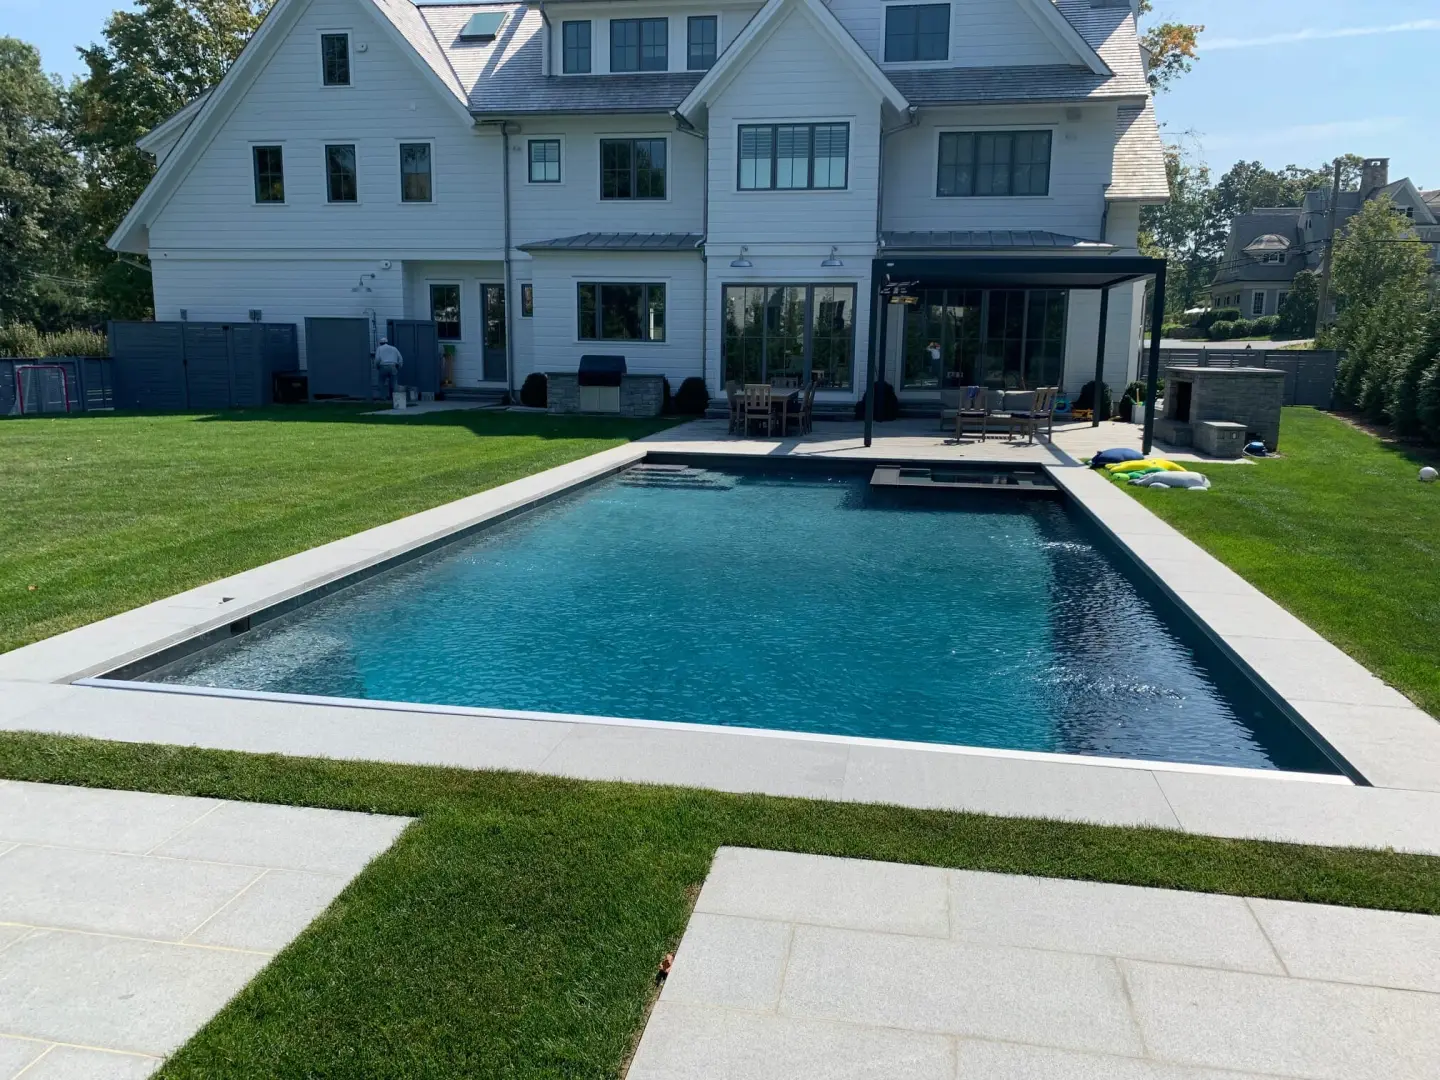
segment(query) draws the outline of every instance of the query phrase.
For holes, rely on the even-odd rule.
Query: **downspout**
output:
[[[503,221],[504,243],[503,260],[505,336],[505,346],[507,369],[507,404],[514,402],[514,350],[513,311],[515,300],[512,278],[511,225],[511,200],[509,140],[509,120],[501,120],[503,168]]]
[[[707,243],[708,239],[708,190],[709,182],[708,131],[700,131],[676,110],[672,110],[671,115],[676,124],[677,131],[699,138],[702,143],[704,168],[702,188],[702,234],[699,250],[702,267],[702,295],[701,378],[708,391],[708,298],[709,292]]]

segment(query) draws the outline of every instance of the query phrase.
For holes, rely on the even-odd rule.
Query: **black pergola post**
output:
[[[1166,267],[1163,263],[1156,269],[1151,318],[1152,323],[1145,407],[1145,416],[1142,452],[1148,456],[1152,448],[1154,431],[1155,407],[1158,383],[1163,322],[1165,309]]]
[[[1106,353],[1110,289],[1108,287],[1100,289],[1100,306],[1097,351],[1095,374],[1095,392],[1092,411],[1092,428],[1098,428],[1101,419],[1100,415],[1103,401],[1104,362]]]
[[[866,397],[864,420],[864,446],[869,448],[872,444],[875,402],[875,387],[877,379],[877,354],[882,346],[884,320],[879,317],[882,300],[879,275],[872,273],[872,300],[870,318],[869,348],[867,352]]]

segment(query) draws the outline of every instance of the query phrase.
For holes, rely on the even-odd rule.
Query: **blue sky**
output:
[[[1440,9],[1435,0],[1380,0],[1371,4],[1345,0],[1156,0],[1157,17],[1207,24],[1200,63],[1157,104],[1168,135],[1221,172],[1238,160],[1259,160],[1272,168],[1292,163],[1312,166],[1343,152],[1392,158],[1392,177],[1408,175],[1426,188],[1440,188],[1440,133],[1434,125],[1434,91],[1423,84],[1440,59]],[[40,48],[46,68],[68,78],[80,70],[73,46],[96,39],[116,0],[0,0],[0,32],[24,38]]]

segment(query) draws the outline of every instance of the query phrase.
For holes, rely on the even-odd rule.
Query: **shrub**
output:
[[[1125,387],[1123,392],[1122,397],[1130,397],[1133,402],[1141,403],[1145,400],[1145,396],[1147,385],[1144,381],[1137,380],[1130,383]]]
[[[1289,294],[1279,310],[1277,332],[1291,338],[1307,338],[1314,334],[1318,304],[1318,276],[1314,271],[1302,270],[1296,275]]]
[[[1238,320],[1241,316],[1239,309],[1231,308],[1222,309],[1214,309],[1201,313],[1197,318],[1195,324],[1196,329],[1203,331],[1209,331],[1216,322],[1232,322]]]
[[[1188,330],[1187,326],[1180,324],[1166,324],[1162,326],[1162,337],[1167,338],[1179,338]]]
[[[1208,330],[1210,340],[1220,341],[1229,339],[1236,336],[1237,321],[1232,320],[1225,320],[1212,323]]]
[[[537,372],[533,372],[525,378],[519,393],[520,403],[525,406],[535,408],[545,408],[548,404],[548,380],[544,374]]]
[[[30,325],[21,323],[0,328],[0,356],[22,358],[108,356],[108,348],[105,334],[96,331],[79,329],[43,334]]]
[[[1076,398],[1073,407],[1080,410],[1093,410],[1095,399],[1095,384],[1093,380],[1084,384]],[[1111,390],[1107,384],[1102,384],[1101,404],[1100,415],[1101,419],[1108,419],[1113,415]]]
[[[897,395],[892,385],[883,381],[879,385],[879,393],[877,397],[875,412],[875,421],[892,421],[898,418],[899,412],[899,404]],[[867,390],[867,394],[856,403],[854,418],[858,420],[864,420],[866,409],[866,400],[869,395]]]
[[[1256,323],[1254,319],[1243,318],[1236,321],[1231,336],[1234,338],[1246,338],[1255,336],[1257,332]]]
[[[673,397],[668,377],[662,375],[662,402],[661,415],[671,415],[673,412]]]
[[[1417,410],[1419,422],[1424,433],[1431,440],[1440,444],[1440,358],[1438,358],[1422,374],[1418,381],[1417,394]]]
[[[673,399],[674,412],[680,415],[703,415],[708,408],[710,399],[707,387],[701,378],[692,376],[683,381]]]
[[[1264,316],[1254,320],[1254,331],[1257,336],[1272,336],[1277,332],[1278,328],[1279,320],[1278,316],[1272,315],[1268,316]]]

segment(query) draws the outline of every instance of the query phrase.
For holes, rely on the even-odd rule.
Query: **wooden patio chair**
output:
[[[986,388],[979,386],[960,387],[960,397],[955,414],[957,442],[963,441],[964,430],[967,425],[977,426],[982,443],[988,435],[988,425],[991,412]]]
[[[1042,387],[1035,392],[1035,399],[1029,409],[1012,413],[1012,431],[1025,432],[1029,443],[1033,444],[1036,433],[1042,425],[1046,428],[1046,439],[1053,442],[1053,418],[1059,387]]]
[[[752,423],[762,419],[766,425],[766,436],[773,435],[774,417],[772,388],[770,384],[745,384],[743,391],[742,409],[744,433],[749,435]]]
[[[785,411],[782,423],[782,435],[788,433],[790,417],[794,417],[799,434],[807,434],[812,430],[813,414],[813,405],[816,389],[816,382],[812,379],[805,386],[794,406],[795,411],[791,412],[788,397],[782,407]]]

